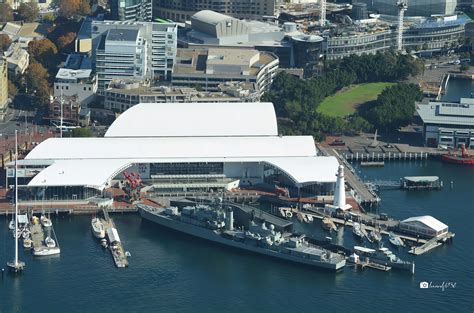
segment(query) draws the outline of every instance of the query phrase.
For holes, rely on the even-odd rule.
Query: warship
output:
[[[344,256],[311,244],[306,240],[305,235],[298,235],[291,233],[282,233],[275,230],[274,225],[258,224],[250,220],[248,229],[241,228],[234,228],[233,212],[231,208],[223,209],[222,207],[216,208],[206,205],[187,206],[180,210],[176,207],[169,207],[159,208],[138,204],[140,215],[145,219],[174,230],[217,243],[293,262],[317,267],[334,271],[341,269],[345,266],[346,261]]]

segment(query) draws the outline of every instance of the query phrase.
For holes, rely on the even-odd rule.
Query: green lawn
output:
[[[379,94],[388,86],[394,85],[394,83],[368,83],[353,85],[335,94],[324,99],[317,109],[317,112],[332,116],[337,116],[342,117],[354,113],[359,105],[376,99]]]

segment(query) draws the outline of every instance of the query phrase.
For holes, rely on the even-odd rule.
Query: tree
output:
[[[414,84],[409,84],[401,83],[394,86],[387,88],[380,94],[372,107],[366,113],[366,119],[378,129],[384,131],[395,131],[399,128],[407,125],[412,122],[414,114],[416,110],[415,101],[422,101],[423,95],[418,86]]]
[[[56,46],[53,42],[48,39],[37,40],[31,41],[28,45],[28,51],[31,57],[35,59],[50,71],[54,70],[59,62],[58,50]]]
[[[9,4],[5,3],[0,3],[0,23],[2,23],[9,22],[14,20],[13,13],[13,11]]]
[[[87,128],[74,128],[72,131],[72,137],[93,137],[94,135],[91,129]]]
[[[18,92],[18,90],[14,83],[12,81],[8,80],[8,93],[10,98],[13,99],[17,96]]]
[[[38,4],[35,2],[22,2],[18,8],[18,13],[20,17],[20,19],[25,21],[28,22],[33,22],[38,18],[39,10]]]
[[[71,18],[76,17],[80,15],[89,15],[91,12],[90,3],[86,0],[59,0],[59,15],[66,18]]]
[[[7,51],[12,41],[11,40],[8,35],[4,34],[0,34],[0,52],[5,51]]]
[[[30,65],[26,73],[26,81],[28,88],[28,92],[35,95],[34,99],[37,105],[47,105],[49,101],[50,91],[50,87],[48,83],[48,79],[49,75],[47,70],[39,63],[33,61]]]
[[[84,16],[87,16],[91,14],[91,8],[89,2],[85,0],[83,0],[80,5],[79,9],[79,13]]]
[[[56,44],[59,50],[62,50],[71,43],[73,42],[76,37],[77,34],[74,32],[69,32],[64,35],[60,36],[56,41]]]

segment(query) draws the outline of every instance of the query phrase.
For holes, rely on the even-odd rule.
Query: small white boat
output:
[[[353,224],[353,233],[356,238],[360,240],[362,240],[364,239],[364,235],[361,229],[361,225],[359,223],[355,222]]]
[[[107,245],[107,240],[104,238],[102,238],[101,241],[101,245],[103,248],[107,248],[108,244]]]
[[[25,228],[22,233],[22,238],[25,239],[29,238],[31,234],[29,230]]]
[[[99,239],[101,239],[105,238],[105,228],[103,224],[99,218],[93,218],[91,222],[92,227],[92,231],[95,237]]]
[[[45,216],[41,216],[41,222],[44,228],[45,227],[51,227],[52,225],[52,221],[48,218]]]
[[[306,215],[308,223],[312,223],[314,220],[313,216],[309,214]]]
[[[38,256],[47,256],[60,254],[60,249],[59,247],[56,247],[52,248],[48,248],[34,249],[33,251],[33,255]]]
[[[126,257],[131,257],[131,253],[128,251],[126,251],[125,254]]]
[[[12,219],[9,223],[9,230],[14,230],[15,228],[15,221]]]
[[[23,240],[23,244],[24,248],[29,249],[32,247],[32,240],[28,238],[27,238]]]
[[[50,237],[46,237],[44,241],[45,241],[46,246],[49,248],[54,248],[56,247],[56,243],[55,240]]]
[[[390,233],[389,236],[389,242],[393,245],[397,247],[404,247],[405,245],[404,241],[398,236],[392,233]]]

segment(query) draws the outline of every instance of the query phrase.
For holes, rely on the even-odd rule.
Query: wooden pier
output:
[[[345,180],[352,190],[351,194],[352,194],[357,203],[363,207],[366,205],[371,206],[377,205],[380,201],[380,199],[374,191],[369,189],[367,185],[358,177],[355,171],[349,163],[342,157],[339,154],[336,150],[319,146],[320,151],[325,155],[330,156],[335,156],[339,161],[345,168],[344,172]]]

